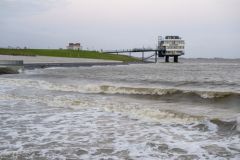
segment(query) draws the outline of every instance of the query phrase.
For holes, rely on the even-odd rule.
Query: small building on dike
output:
[[[72,50],[80,50],[81,48],[81,44],[79,43],[69,43],[69,46],[68,44],[67,49]]]
[[[178,57],[185,54],[184,49],[185,51],[185,42],[181,37],[177,36],[167,36],[164,38],[163,39],[160,35],[158,42],[158,49],[161,51],[158,53],[158,57],[165,57],[165,61],[168,62],[169,62],[169,57],[174,57],[174,62],[178,62]]]

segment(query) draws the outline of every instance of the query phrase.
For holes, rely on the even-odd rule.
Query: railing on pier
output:
[[[114,50],[108,51],[104,51],[102,52],[111,54],[116,53],[116,54],[123,53],[128,53],[130,57],[131,56],[133,55],[130,53],[138,53],[142,54],[141,59],[144,62],[149,62],[149,59],[153,57],[154,55],[155,57],[155,63],[157,63],[158,59],[158,57],[165,57],[165,62],[169,62],[169,58],[172,57],[174,58],[174,62],[177,63],[178,63],[178,57],[184,54],[170,54],[165,52],[167,51],[163,48],[156,49],[146,48],[148,49],[144,48],[143,49],[139,48],[141,49],[137,49],[121,50]],[[145,52],[153,52],[155,53],[147,57],[145,57]],[[137,57],[140,58],[140,57],[141,56]]]
[[[152,49],[148,48],[150,49],[135,49],[121,50],[117,50],[103,51],[105,53],[122,53],[137,52],[150,52],[161,51],[161,49]]]
[[[149,62],[148,60],[154,56],[155,56],[155,62],[157,62],[157,60],[158,52],[162,51],[162,49],[158,49],[146,48],[139,48],[134,49],[120,50],[112,50],[108,51],[104,51],[102,52],[111,54],[116,53],[116,54],[123,53],[128,53],[130,57],[131,56],[133,55],[130,53],[140,53],[142,54],[141,59],[144,62]],[[145,56],[145,52],[153,52],[155,53],[150,56],[146,57]]]

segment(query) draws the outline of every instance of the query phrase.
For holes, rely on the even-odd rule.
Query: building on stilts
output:
[[[177,36],[167,36],[164,38],[160,36],[159,35],[158,42],[158,57],[165,57],[165,62],[169,62],[169,58],[172,57],[173,57],[173,60],[176,64],[178,61],[178,57],[182,55],[184,55],[185,46],[185,42],[181,37]]]

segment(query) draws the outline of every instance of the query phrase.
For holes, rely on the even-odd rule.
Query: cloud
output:
[[[10,18],[11,17],[15,17],[24,16],[41,13],[41,12],[52,9],[53,8],[59,6],[64,5],[69,1],[67,0],[1,0],[0,3],[0,17]]]
[[[63,47],[69,41],[79,41],[85,46],[90,48],[105,49],[130,48],[145,46],[155,47],[157,35],[163,35],[174,34],[182,36],[186,41],[186,50],[187,56],[195,57],[239,57],[240,35],[239,26],[240,28],[240,11],[238,7],[240,4],[240,0],[0,0],[0,30],[1,36],[5,38],[0,40],[0,46],[23,46],[27,45],[33,48],[45,48],[49,46],[53,48]]]

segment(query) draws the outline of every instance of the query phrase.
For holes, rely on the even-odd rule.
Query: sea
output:
[[[157,63],[108,66],[77,67],[67,68],[52,68],[25,70],[19,74],[5,75],[0,75],[0,160],[4,159],[63,160],[93,159],[112,160],[159,160],[163,159],[182,160],[206,159],[213,160],[240,160],[240,59],[180,59],[180,63]]]

